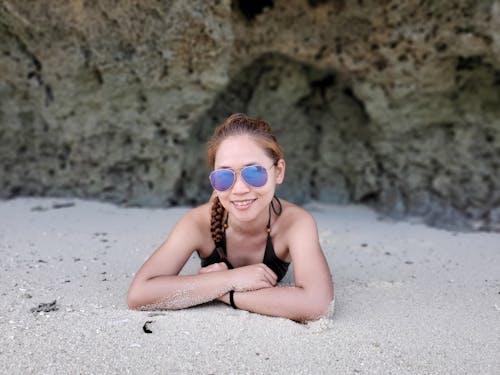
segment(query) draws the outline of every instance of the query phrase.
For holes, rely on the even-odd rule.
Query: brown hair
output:
[[[253,137],[275,164],[283,157],[283,152],[275,137],[269,124],[261,120],[248,117],[242,113],[237,113],[230,116],[220,125],[215,129],[213,134],[207,145],[207,160],[210,168],[213,169],[215,164],[215,159],[216,153],[222,141],[231,136],[242,135],[248,135]],[[211,230],[212,238],[217,245],[222,240],[223,232],[223,222],[225,210],[217,197],[214,197],[211,212]],[[220,255],[221,250],[217,249]]]

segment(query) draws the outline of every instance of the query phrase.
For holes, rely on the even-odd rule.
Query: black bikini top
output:
[[[267,225],[267,238],[264,256],[262,263],[268,266],[277,276],[279,282],[285,275],[288,269],[290,263],[284,261],[278,257],[275,253],[270,233],[271,231],[271,209],[278,215],[280,215],[282,210],[282,205],[278,198],[274,197],[269,209],[269,217]],[[204,267],[215,263],[224,262],[230,270],[234,268],[227,258],[226,241],[225,231],[224,229],[221,241],[217,242],[213,251],[208,257],[204,258],[200,256],[201,266]],[[227,217],[224,227],[225,229],[227,227],[228,219]],[[275,199],[278,207],[276,208],[274,204]],[[219,249],[223,251],[221,255]]]

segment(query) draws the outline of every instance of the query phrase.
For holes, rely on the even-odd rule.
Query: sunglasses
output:
[[[268,177],[267,169],[259,165],[250,165],[252,166],[247,166],[239,170],[240,177],[242,177],[246,184],[256,188],[264,186],[266,184]],[[234,184],[236,180],[236,173],[239,172],[231,169],[224,168],[212,171],[209,176],[212,187],[216,190],[223,192],[231,188]],[[275,165],[273,164],[270,168]]]

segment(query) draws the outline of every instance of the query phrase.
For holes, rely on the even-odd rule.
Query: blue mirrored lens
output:
[[[234,184],[235,175],[233,171],[228,169],[221,169],[213,171],[210,175],[210,180],[212,187],[216,190],[220,191],[224,191],[230,188]]]
[[[267,180],[267,173],[266,169],[260,166],[249,166],[241,169],[241,175],[245,181],[245,182],[254,187],[261,187],[266,184]]]

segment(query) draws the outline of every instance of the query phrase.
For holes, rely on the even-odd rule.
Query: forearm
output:
[[[222,272],[180,276],[176,275],[172,276],[158,276],[145,280],[140,280],[134,281],[129,290],[127,299],[129,307],[135,309],[180,309],[200,304],[211,301],[223,295],[233,288],[227,274],[228,270]]]
[[[293,287],[279,287],[267,288],[246,292],[234,292],[234,301],[237,308],[248,311],[265,315],[282,317],[297,321],[315,320],[328,315],[330,306],[333,299],[333,295],[327,293],[322,295],[314,294],[305,290],[304,288],[291,286]],[[229,304],[229,293],[219,298],[222,301]]]

